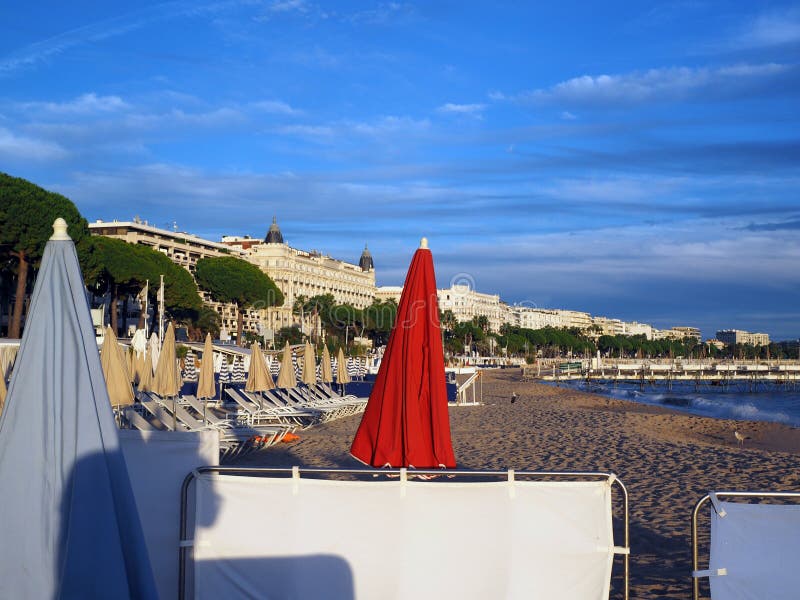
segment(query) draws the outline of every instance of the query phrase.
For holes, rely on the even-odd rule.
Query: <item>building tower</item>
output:
[[[265,241],[266,244],[283,244],[284,240],[281,232],[276,220],[276,216],[273,216],[273,221],[268,231]]]
[[[366,272],[374,270],[374,264],[373,259],[370,253],[366,244],[359,261],[359,265],[362,271]]]

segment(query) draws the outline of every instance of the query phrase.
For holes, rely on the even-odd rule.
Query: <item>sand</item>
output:
[[[608,471],[616,473],[629,489],[630,505],[631,563],[631,598],[691,598],[690,516],[695,502],[710,490],[800,490],[800,429],[768,423],[729,421],[691,416],[672,411],[536,383],[522,382],[519,370],[487,371],[483,379],[484,406],[452,408],[450,414],[454,448],[459,468],[576,471]],[[300,440],[251,454],[237,464],[276,466],[354,467],[361,465],[347,453],[361,416],[356,416],[302,431]],[[622,564],[616,560],[613,597],[621,597],[618,579]],[[734,438],[734,429],[750,437],[741,447]],[[514,404],[509,401],[513,392],[520,395]]]

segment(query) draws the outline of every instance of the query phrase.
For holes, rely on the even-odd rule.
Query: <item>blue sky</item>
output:
[[[440,288],[463,279],[510,302],[573,309],[661,326],[699,326],[707,338],[723,326],[764,331],[779,339],[800,338],[800,6],[778,2],[337,2],[233,0],[125,4],[77,1],[20,3],[0,20],[0,169],[70,196],[89,220],[139,217],[216,239],[227,233],[263,237],[275,213],[289,243],[355,261],[366,241],[375,257],[379,285],[399,285],[420,236],[430,237]]]

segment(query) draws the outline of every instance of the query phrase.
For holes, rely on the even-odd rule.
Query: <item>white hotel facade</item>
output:
[[[188,233],[158,228],[136,219],[132,221],[95,222],[89,225],[91,233],[121,239],[129,243],[146,245],[162,253],[194,275],[197,261],[204,257],[235,256],[255,264],[275,281],[285,298],[283,306],[260,309],[246,310],[244,316],[244,329],[257,334],[262,326],[275,330],[295,324],[301,324],[299,315],[293,314],[293,305],[299,296],[311,297],[316,295],[331,294],[337,303],[363,308],[370,305],[375,297],[375,271],[372,256],[365,247],[358,264],[348,263],[318,252],[310,252],[293,248],[286,243],[275,219],[263,241],[248,237],[227,236],[220,242],[213,242]],[[207,294],[201,292],[204,301],[220,314],[222,325],[230,332],[235,332],[238,314],[236,305],[213,302]],[[306,318],[305,326],[309,327],[313,324]]]

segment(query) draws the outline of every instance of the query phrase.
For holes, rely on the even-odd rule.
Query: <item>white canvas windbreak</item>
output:
[[[719,511],[711,509],[711,543],[709,569],[714,575],[710,576],[711,596],[714,600],[743,600],[768,598],[772,600],[792,600],[800,597],[800,505],[745,504],[740,502],[718,502]]]
[[[525,598],[590,600],[608,598],[613,550],[610,482],[430,482],[410,481],[352,482],[306,479],[202,475],[197,480],[194,550],[196,598],[328,598],[332,599]]]
[[[201,466],[219,464],[219,436],[218,431],[184,432],[119,430],[120,443],[126,462],[159,597],[163,599],[176,597],[178,589],[178,547],[180,539],[180,503],[182,483],[187,474]]]

